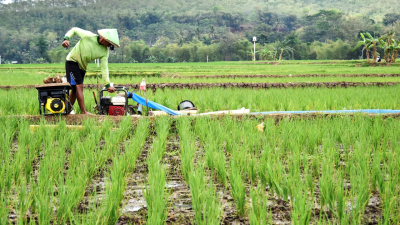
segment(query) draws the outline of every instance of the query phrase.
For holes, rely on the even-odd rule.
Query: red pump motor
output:
[[[109,106],[108,114],[111,116],[121,116],[125,115],[125,108],[121,106]]]

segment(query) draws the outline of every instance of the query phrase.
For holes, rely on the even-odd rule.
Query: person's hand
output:
[[[107,91],[110,93],[114,93],[115,92],[115,88],[114,87],[111,87],[107,88]]]
[[[67,46],[68,48],[70,44],[68,40],[64,40],[62,44],[62,46],[66,48]]]

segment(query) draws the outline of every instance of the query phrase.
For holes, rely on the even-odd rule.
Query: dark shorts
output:
[[[67,80],[71,85],[83,84],[84,78],[86,71],[80,69],[78,63],[71,61],[66,61],[65,67]]]

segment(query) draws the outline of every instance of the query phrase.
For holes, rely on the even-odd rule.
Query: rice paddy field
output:
[[[302,117],[273,117],[252,115],[230,116],[172,117],[168,116],[131,118],[122,116],[117,122],[110,117],[80,117],[72,122],[65,116],[58,116],[57,122],[50,122],[49,117],[40,117],[37,92],[33,85],[40,84],[45,77],[63,74],[63,64],[0,65],[0,129],[0,224],[400,224],[400,125],[398,115],[345,114]],[[228,62],[161,64],[110,64],[110,80],[116,84],[125,85],[139,94],[138,84],[144,76],[150,88],[147,94],[149,99],[173,109],[183,100],[191,100],[200,112],[207,112],[245,108],[253,112],[309,110],[377,109],[400,109],[400,64],[367,66],[362,61],[285,61],[281,62]],[[99,68],[91,63],[85,81],[85,106],[91,113],[95,104],[92,92],[96,91]],[[37,116],[38,120],[30,120],[28,116]],[[80,114],[79,106],[74,109]]]

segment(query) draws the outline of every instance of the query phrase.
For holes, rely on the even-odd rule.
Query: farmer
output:
[[[66,33],[62,46],[67,48],[70,44],[68,40],[77,34],[81,39],[67,56],[65,66],[67,79],[73,88],[70,94],[70,101],[73,106],[76,99],[83,114],[90,114],[85,108],[84,102],[83,87],[84,78],[87,68],[88,63],[96,59],[100,59],[101,63],[102,79],[105,86],[110,93],[116,92],[109,80],[108,60],[109,54],[108,47],[113,51],[114,46],[119,47],[119,41],[118,34],[116,29],[108,29],[98,30],[99,36],[93,33],[76,27],[74,27]]]

